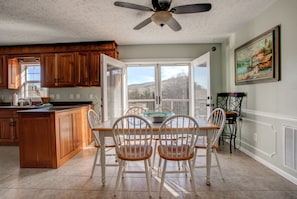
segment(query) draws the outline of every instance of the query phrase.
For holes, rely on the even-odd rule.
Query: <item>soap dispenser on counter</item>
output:
[[[18,106],[18,94],[14,93],[13,95],[12,104],[14,106]]]

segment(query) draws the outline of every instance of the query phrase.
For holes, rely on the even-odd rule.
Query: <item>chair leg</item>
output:
[[[161,170],[160,167],[161,169],[162,159],[160,157],[158,164],[158,169],[157,167],[158,171],[158,177]]]
[[[152,197],[151,190],[151,166],[148,166],[149,163],[150,165],[149,160],[144,160],[145,168],[146,175],[147,185],[150,199]]]
[[[126,161],[122,160],[120,160],[119,168],[117,177],[116,181],[116,185],[114,191],[114,196],[116,196],[117,191],[119,187],[120,182],[122,174],[123,174],[123,171],[125,167]]]
[[[195,168],[196,158],[198,154],[197,155],[198,151],[197,148],[195,148],[194,157],[192,161],[192,167]]]
[[[161,181],[159,193],[159,198],[161,198],[161,196],[164,184],[166,170],[167,162],[167,160],[164,160],[164,163],[162,172]]]
[[[98,148],[97,147],[96,152],[93,164],[92,169],[91,175],[90,178],[94,177],[93,176],[94,170],[97,163],[97,160],[100,148]]]
[[[152,164],[152,168],[154,168],[156,155],[157,151],[157,140],[155,140],[154,151]]]
[[[237,128],[237,124],[235,124],[235,127],[233,137],[234,151],[236,148],[236,140]]]
[[[219,171],[220,174],[223,181],[224,181],[223,174],[222,176],[222,171],[220,165],[217,153],[217,151],[218,150],[214,149],[214,152],[217,164]]]
[[[195,194],[195,196],[198,196],[198,194],[196,190],[195,178],[194,177],[193,169],[191,160],[188,160],[189,170],[190,170],[191,178],[190,177],[191,180],[192,188]]]
[[[232,153],[232,141],[233,137],[231,133],[229,146],[230,148],[230,153]]]

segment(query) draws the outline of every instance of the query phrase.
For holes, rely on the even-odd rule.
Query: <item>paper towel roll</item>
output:
[[[13,95],[13,106],[18,106],[18,96],[15,92]]]

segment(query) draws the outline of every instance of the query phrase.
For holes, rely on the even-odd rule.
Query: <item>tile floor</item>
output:
[[[76,199],[106,199],[113,198],[113,189],[117,171],[117,167],[108,167],[106,185],[102,187],[100,179],[100,170],[98,166],[92,179],[89,178],[95,150],[93,147],[88,147],[58,169],[19,169],[19,156],[18,147],[8,147],[0,146],[0,198],[3,199]],[[216,168],[212,168],[211,186],[207,186],[204,179],[205,173],[205,169],[195,169],[195,175],[196,183],[199,196],[195,197],[191,189],[189,178],[182,174],[167,174],[166,188],[164,188],[162,195],[164,199],[170,198],[185,199],[195,198],[208,199],[259,199],[297,199],[297,186],[237,150],[232,154],[229,153],[228,147],[219,151],[220,160],[225,178],[225,182],[222,181]],[[148,198],[146,182],[144,174],[127,174],[120,185],[120,189],[116,198],[123,199],[129,199]],[[152,181],[153,198],[158,198],[159,180],[154,173]],[[143,164],[137,164],[132,167],[138,167]],[[175,167],[176,163],[170,166]]]

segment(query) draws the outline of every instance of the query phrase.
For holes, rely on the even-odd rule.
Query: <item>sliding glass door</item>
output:
[[[156,74],[156,67],[153,65],[144,65],[140,66],[138,65],[135,65],[131,66],[127,66],[127,87],[128,107],[135,106],[142,106],[146,108],[148,110],[155,110],[157,105],[156,102],[157,95]]]
[[[125,64],[108,56],[102,55],[102,69],[101,73],[102,87],[102,96],[103,120],[119,117],[131,106],[142,106],[149,111],[171,111],[177,114],[186,114],[196,117],[207,118],[211,110],[210,81],[210,53],[207,53],[189,63],[183,64],[129,64]]]
[[[146,108],[147,110],[170,111],[181,114],[189,114],[189,65],[164,65],[157,64],[153,65],[127,65],[128,101],[128,106],[140,105]]]

